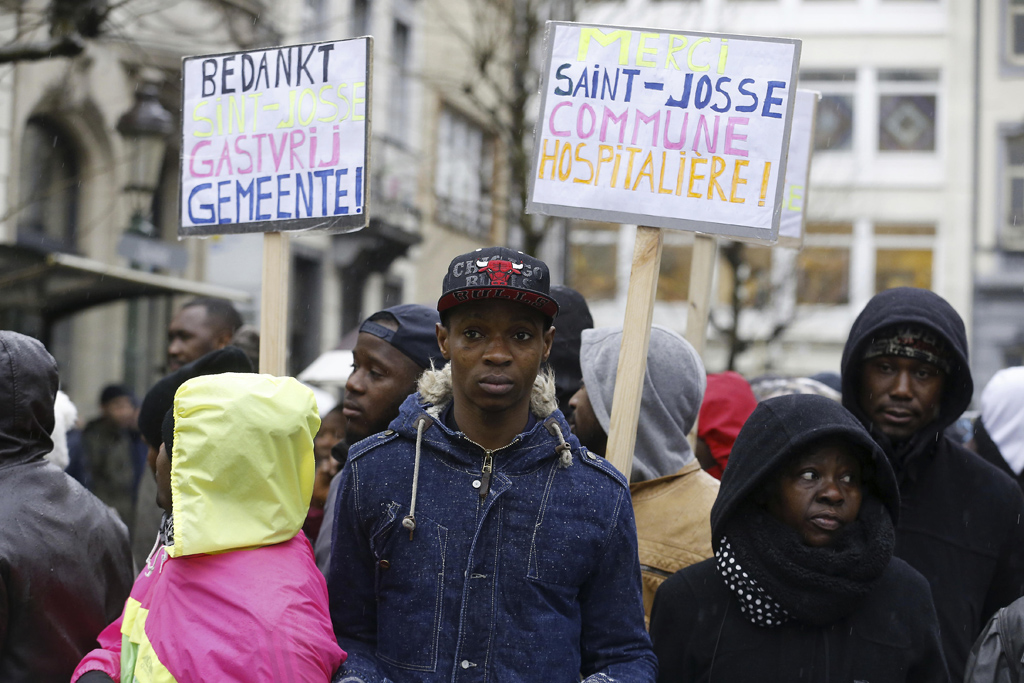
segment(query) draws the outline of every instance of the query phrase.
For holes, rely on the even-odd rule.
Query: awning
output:
[[[109,264],[70,254],[55,252],[43,253],[23,247],[0,244],[0,311],[7,309],[29,310],[42,316],[44,320],[53,321],[88,308],[120,300],[142,297],[177,295],[216,297],[238,302],[247,302],[251,297],[242,291],[164,275],[155,274]]]

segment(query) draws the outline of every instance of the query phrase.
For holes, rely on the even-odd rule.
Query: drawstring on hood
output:
[[[410,513],[402,520],[402,526],[409,531],[409,539],[413,541],[413,535],[416,528],[415,514],[416,500],[418,489],[419,473],[420,469],[423,433],[430,423],[427,418],[423,417],[416,420],[416,427],[417,431],[416,436],[415,455],[413,475],[412,491],[410,505]]]
[[[416,440],[412,487],[409,514],[402,519],[402,526],[409,531],[409,537],[412,541],[416,525],[415,515],[422,450],[423,435],[433,424],[433,420],[440,420],[440,416],[452,401],[453,395],[450,363],[439,369],[433,366],[422,373],[418,381],[418,394],[419,404],[426,414],[416,417],[413,423],[416,429]],[[568,468],[572,463],[571,446],[567,443],[557,420],[552,415],[557,409],[554,376],[550,369],[544,368],[538,374],[534,381],[531,395],[530,410],[539,420],[546,420],[543,425],[560,443],[554,448],[559,457],[559,468]],[[486,488],[481,494],[486,496]]]

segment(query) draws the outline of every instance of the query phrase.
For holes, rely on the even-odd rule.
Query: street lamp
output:
[[[133,107],[119,118],[117,129],[129,145],[128,182],[123,190],[129,195],[132,207],[131,231],[150,237],[156,236],[156,229],[151,220],[152,197],[157,188],[168,136],[173,131],[173,116],[160,104],[157,84],[150,82],[143,82],[137,87]]]

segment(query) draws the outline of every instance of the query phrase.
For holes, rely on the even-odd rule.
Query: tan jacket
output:
[[[711,541],[710,512],[719,490],[719,481],[703,471],[698,462],[693,461],[672,475],[630,485],[636,521],[643,587],[644,616],[649,619],[655,593],[663,581],[676,571],[714,556]]]

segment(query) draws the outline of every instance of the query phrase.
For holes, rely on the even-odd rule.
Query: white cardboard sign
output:
[[[366,226],[368,197],[372,37],[353,39],[184,58],[183,63],[182,145],[179,236],[320,229],[344,232]]]
[[[779,230],[779,246],[802,247],[811,161],[813,150],[813,142],[817,103],[821,96],[818,92],[798,89],[792,124],[783,198],[783,208]]]
[[[540,107],[528,210],[535,213],[627,223],[773,241],[777,238],[782,205],[783,185],[801,44],[799,40],[554,22],[548,22]]]

